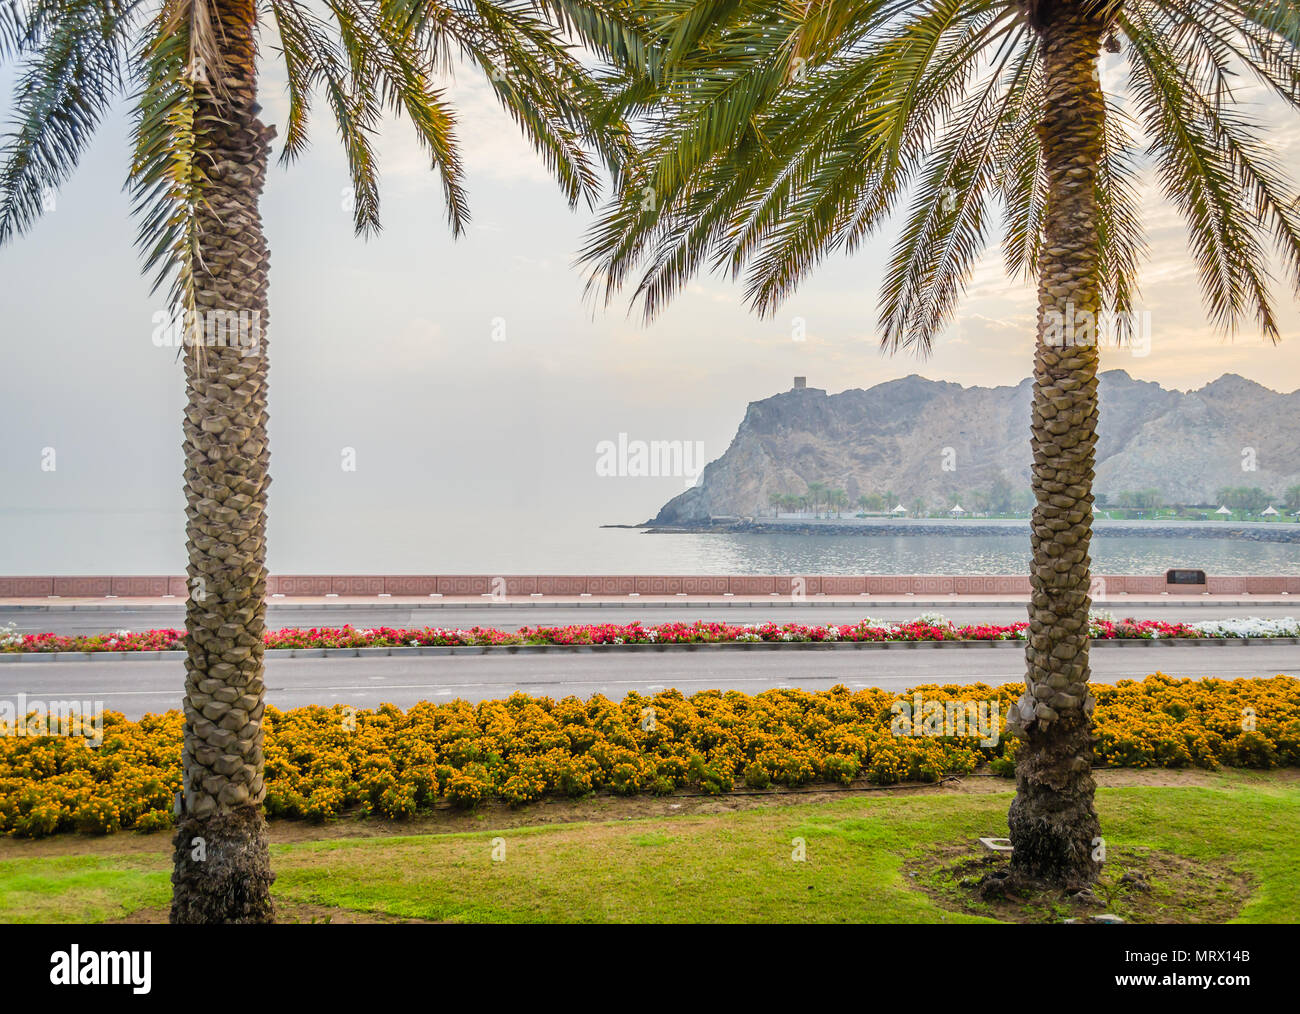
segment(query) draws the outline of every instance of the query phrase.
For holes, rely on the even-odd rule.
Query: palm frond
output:
[[[67,0],[58,4],[38,4],[25,11],[12,3],[0,8],[5,51],[28,56],[18,78],[11,125],[0,150],[0,244],[29,228],[42,212],[48,192],[56,189],[72,172],[112,101],[125,90],[127,47],[136,19],[137,3],[118,0]]]
[[[320,66],[327,102],[331,109],[347,158],[354,199],[353,204],[354,225],[358,236],[370,235],[380,230],[378,167],[373,142],[381,124],[383,111],[376,59],[376,49],[355,6],[338,0],[326,0],[326,7],[334,22],[339,43],[334,55],[340,54],[346,66],[346,76],[338,63],[327,63],[324,54]]]
[[[24,38],[28,33],[29,16],[18,0],[0,0],[0,59],[6,59],[16,54],[21,50]]]
[[[170,280],[170,300],[188,322],[197,318],[195,270],[200,261],[198,217],[204,205],[204,192],[210,182],[200,156],[201,96],[213,94],[208,82],[221,75],[224,60],[213,45],[206,5],[196,0],[170,0],[162,5],[140,38],[135,60],[144,81],[136,99],[133,127],[133,157],[128,179],[135,214],[140,218],[137,241],[144,255],[145,272],[155,271],[154,290]],[[207,31],[194,28],[199,20],[208,20]]]
[[[638,23],[637,10],[634,5],[583,0],[538,0],[538,7],[549,15],[560,31],[573,36],[610,66],[627,68],[635,73],[649,68],[647,56],[649,48]]]
[[[1142,219],[1138,159],[1129,117],[1118,101],[1112,98],[1108,103],[1103,133],[1103,148],[1096,175],[1097,222],[1101,256],[1100,264],[1103,307],[1112,315],[1116,325],[1115,338],[1122,345],[1131,339],[1138,293],[1138,272],[1148,250]]]
[[[319,66],[322,51],[327,54],[326,60],[338,68],[339,59],[326,24],[295,0],[269,0],[268,6],[280,41],[279,51],[285,66],[289,104],[280,157],[281,163],[288,163],[299,157],[308,147],[310,114],[315,89],[323,79]]]
[[[1281,337],[1269,293],[1266,246],[1259,232],[1271,219],[1291,265],[1296,265],[1294,190],[1248,136],[1250,126],[1200,89],[1208,77],[1217,76],[1212,62],[1158,31],[1159,23],[1140,10],[1121,18],[1129,43],[1131,79],[1166,195],[1180,209],[1188,226],[1201,287],[1216,323],[1231,333],[1245,316],[1252,316],[1266,336],[1275,341]],[[1253,200],[1247,200],[1247,187],[1253,192]]]
[[[704,267],[746,277],[745,299],[762,314],[770,314],[830,252],[856,250],[905,199],[909,203],[881,292],[883,342],[890,348],[923,348],[952,315],[990,230],[985,207],[996,195],[1003,210],[1002,252],[1009,272],[1028,280],[1038,273],[1049,192],[1038,131],[1045,101],[1037,55],[1038,34],[1055,7],[1016,0],[927,0],[926,4],[871,0],[803,0],[776,4],[738,0],[646,0],[633,6],[646,49],[607,80],[608,102],[637,122],[638,155],[583,246],[579,262],[589,269],[588,292],[608,300],[635,279],[631,298],[651,318]],[[1280,249],[1287,274],[1300,290],[1300,203],[1286,167],[1261,141],[1262,129],[1244,113],[1237,90],[1245,72],[1300,111],[1300,4],[1232,0],[1090,0],[1090,13],[1128,41],[1137,122],[1117,96],[1108,96],[1095,178],[1102,311],[1115,315],[1122,339],[1132,322],[1139,270],[1147,249],[1140,196],[1144,140],[1164,188],[1188,219],[1199,270],[1215,321],[1231,328],[1247,313],[1272,337],[1278,327],[1268,292],[1268,251]]]
[[[903,347],[926,351],[932,338],[949,319],[974,263],[984,247],[987,196],[999,179],[998,156],[1003,148],[1005,131],[1023,115],[1025,95],[1030,94],[1036,63],[1022,50],[1027,29],[1004,40],[1003,49],[980,91],[975,92],[955,111],[946,135],[936,144],[926,173],[915,190],[911,212],[902,230],[882,288],[880,316],[882,346],[893,351]]]
[[[436,38],[484,73],[500,106],[512,119],[559,184],[572,206],[585,198],[590,205],[599,193],[599,177],[585,146],[592,143],[615,172],[632,152],[621,119],[609,115],[606,94],[544,16],[546,5],[531,3],[489,3],[478,0],[440,10],[436,22],[428,12],[419,21],[431,45]]]

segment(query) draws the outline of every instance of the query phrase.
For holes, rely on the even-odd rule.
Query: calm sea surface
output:
[[[271,515],[269,568],[275,573],[680,574],[1018,574],[1028,572],[1029,534],[880,536],[675,534],[647,534],[635,529],[601,529],[595,519],[537,518],[522,513],[487,516],[473,511],[437,517],[397,510],[364,519],[304,510],[291,517]],[[183,514],[154,511],[117,513],[4,511],[0,513],[0,574],[141,574],[184,572]],[[1300,574],[1300,545],[1181,537],[1115,537],[1099,531],[1093,541],[1094,570],[1111,574],[1154,574],[1172,567],[1193,567],[1219,574]]]

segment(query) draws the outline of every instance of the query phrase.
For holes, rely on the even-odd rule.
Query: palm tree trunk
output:
[[[195,336],[203,339],[186,350],[187,404],[184,420],[189,574],[184,745],[184,811],[174,839],[172,923],[271,922],[269,853],[261,803],[264,796],[262,736],[266,566],[265,518],[268,483],[266,300],[268,257],[258,206],[273,132],[257,119],[255,11],[254,0],[211,0],[209,8],[226,66],[205,71],[212,84],[200,105],[205,118],[196,126],[200,163],[211,181],[207,203],[200,210]]]
[[[1101,305],[1095,169],[1101,157],[1105,106],[1098,78],[1098,57],[1104,25],[1079,11],[1070,0],[1040,4],[1046,111],[1040,128],[1049,187],[1043,248],[1039,264],[1039,310],[1032,411],[1032,480],[1036,501],[1031,520],[1032,557],[1026,692],[1011,710],[1009,729],[1021,738],[1017,758],[1017,794],[1009,813],[1012,878],[1022,883],[1081,888],[1097,879],[1100,826],[1093,804],[1095,785],[1090,772],[1093,751],[1088,630],[1091,531],[1096,434],[1098,352],[1095,326]]]

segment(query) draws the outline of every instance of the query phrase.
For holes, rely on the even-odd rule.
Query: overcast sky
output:
[[[537,529],[566,517],[576,526],[643,520],[683,487],[680,478],[602,480],[595,472],[597,443],[618,438],[702,441],[709,461],[724,452],[749,402],[789,388],[794,374],[833,392],[916,373],[969,385],[1014,385],[1031,371],[1033,292],[1005,279],[997,251],[982,264],[956,326],[937,342],[929,360],[881,355],[875,342],[876,299],[889,233],[852,258],[830,261],[773,320],[759,321],[744,309],[738,285],[706,276],[649,328],[621,303],[607,310],[582,302],[582,274],[571,265],[591,215],[572,211],[477,78],[463,72],[454,83],[473,215],[467,235],[454,242],[447,233],[438,184],[402,123],[391,125],[381,143],[383,234],[367,243],[354,238],[344,199],[347,174],[327,116],[316,119],[313,149],[295,165],[270,171],[263,207],[271,251],[272,570],[321,570],[366,556],[356,543],[370,529],[392,544],[418,542],[431,527],[464,525],[467,515]],[[0,252],[0,312],[5,332],[0,433],[0,573],[180,570],[182,372],[174,351],[153,345],[153,315],[164,306],[141,275],[123,182],[128,161],[126,108],[117,108],[43,222]],[[1209,328],[1179,220],[1153,189],[1147,202],[1153,254],[1142,278],[1142,304],[1152,320],[1150,354],[1107,350],[1102,365],[1187,390],[1234,371],[1282,392],[1300,388],[1300,313],[1281,290],[1284,343],[1274,348],[1249,330],[1229,342]],[[267,122],[284,121],[283,79],[269,62],[264,83]],[[1298,136],[1293,121],[1269,135],[1282,163],[1295,166]],[[14,75],[0,72],[6,121]],[[343,448],[355,448],[357,471],[341,469]],[[57,469],[41,470],[44,448],[55,448]],[[808,339],[792,341],[795,318],[802,318]],[[504,320],[505,341],[492,340],[495,318]]]

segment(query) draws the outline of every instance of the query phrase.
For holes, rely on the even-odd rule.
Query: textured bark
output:
[[[211,185],[199,221],[199,258],[195,267],[198,321],[204,336],[185,353],[188,402],[184,421],[190,594],[186,612],[186,685],[183,757],[185,813],[175,841],[172,922],[271,922],[270,874],[261,804],[265,792],[263,751],[266,516],[269,454],[267,436],[267,250],[258,209],[273,131],[256,119],[256,20],[253,0],[216,0],[210,7],[226,66],[207,70],[213,86],[203,101],[197,146]],[[212,344],[207,329],[215,321],[237,329]],[[195,839],[203,839],[202,859],[193,859]]]
[[[1032,554],[1026,692],[1011,710],[1009,729],[1019,738],[1016,797],[1009,811],[1012,879],[1026,885],[1081,887],[1095,881],[1101,865],[1093,857],[1101,831],[1094,806],[1088,625],[1094,465],[1096,440],[1098,351],[1095,326],[1101,303],[1095,174],[1102,150],[1104,102],[1097,75],[1097,58],[1106,26],[1080,11],[1077,3],[1061,0],[1037,4],[1045,81],[1045,110],[1040,128],[1049,189],[1039,270],[1039,312],[1032,413],[1032,479],[1036,502],[1031,521]]]
[[[218,813],[205,818],[184,817],[174,836],[174,892],[170,921],[177,924],[265,923],[270,921],[269,889],[274,878],[270,870],[267,832],[264,819],[256,807],[242,806],[229,813]]]

